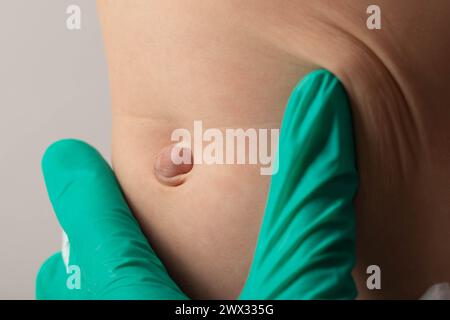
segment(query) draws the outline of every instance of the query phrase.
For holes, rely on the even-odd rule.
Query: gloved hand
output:
[[[109,166],[95,149],[80,141],[64,140],[50,146],[43,157],[42,167],[49,196],[59,222],[68,237],[70,244],[69,266],[79,266],[81,285],[79,289],[67,286],[68,275],[60,252],[56,253],[45,262],[38,273],[36,288],[37,299],[186,299],[186,297],[168,275],[164,267],[152,249],[138,225],[125,201],[113,172]]]
[[[319,70],[310,74],[296,87],[289,100],[282,125],[279,146],[278,172],[272,178],[268,200],[249,276],[239,299],[352,299],[357,295],[351,273],[354,263],[355,221],[352,202],[357,186],[351,119],[348,100],[344,89],[337,79],[327,71]],[[65,140],[55,144],[48,149],[43,160],[43,170],[49,195],[60,224],[67,234],[70,242],[70,265],[80,266],[82,288],[71,290],[66,286],[67,276],[61,254],[55,254],[42,266],[37,279],[37,299],[183,299],[187,298],[168,275],[164,267],[146,240],[125,201],[112,171],[107,164],[93,148],[79,141]]]
[[[351,274],[355,261],[355,223],[353,199],[356,192],[358,179],[356,170],[351,116],[348,99],[345,90],[337,78],[327,71],[319,70],[310,74],[296,87],[289,100],[281,127],[279,149],[279,171],[272,178],[265,212],[251,269],[240,298],[245,299],[354,299],[357,295],[355,285]]]

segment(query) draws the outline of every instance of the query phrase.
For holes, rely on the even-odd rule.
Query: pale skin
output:
[[[203,165],[172,167],[166,156],[171,144],[170,135],[175,128],[192,128],[194,120],[202,120],[206,128],[278,128],[291,90],[304,75],[317,68],[326,68],[340,78],[349,94],[353,114],[360,185],[356,200],[357,218],[357,263],[354,274],[361,298],[418,298],[431,284],[450,280],[450,257],[448,250],[450,239],[450,109],[447,102],[450,98],[450,18],[450,2],[446,0],[427,2],[419,0],[377,1],[382,10],[382,30],[373,31],[366,29],[367,7],[373,2],[360,0],[324,1],[289,0],[209,1],[189,0],[154,1],[134,0],[97,0],[108,60],[113,110],[113,166],[129,202],[151,244],[176,282],[192,298],[236,298],[242,288],[251,262],[265,205],[270,177],[260,175],[259,167],[252,165]],[[366,287],[366,268],[374,263],[382,269],[382,290],[369,291]]]

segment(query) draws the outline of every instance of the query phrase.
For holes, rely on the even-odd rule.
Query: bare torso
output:
[[[329,69],[341,79],[351,98],[354,119],[360,177],[360,189],[356,200],[358,225],[356,278],[361,298],[417,298],[430,284],[450,280],[450,256],[447,249],[450,236],[450,110],[450,67],[446,55],[450,50],[450,2],[438,0],[427,5],[422,1],[378,1],[382,11],[382,30],[373,31],[366,29],[366,1],[221,1],[142,1],[98,0],[108,58],[113,109],[113,166],[130,204],[149,240],[173,277],[187,294],[196,298],[235,298],[242,288],[250,265],[265,204],[270,177],[261,175],[256,165],[195,165],[181,186],[165,186],[155,179],[153,170],[154,158],[162,148],[170,144],[170,133],[177,128],[192,128],[194,120],[202,120],[205,127],[224,128],[275,128],[280,126],[285,104],[293,87],[308,72],[319,67]],[[368,291],[365,287],[366,267],[372,264],[380,265],[382,272],[382,291]]]

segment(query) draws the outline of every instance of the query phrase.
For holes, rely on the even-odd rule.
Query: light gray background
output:
[[[48,200],[40,170],[40,160],[45,149],[50,143],[59,139],[70,137],[84,139],[97,147],[108,160],[110,149],[110,114],[106,64],[101,36],[97,19],[94,0],[0,0],[0,217],[0,299],[33,299],[35,275],[43,261],[60,248],[61,238],[60,231]],[[70,32],[66,27],[66,9],[71,4],[80,5],[82,12],[82,30]]]

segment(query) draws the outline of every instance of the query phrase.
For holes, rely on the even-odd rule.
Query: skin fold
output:
[[[382,30],[368,30],[366,25],[368,1],[356,0],[328,1],[280,1],[270,0],[190,1],[98,0],[97,4],[102,26],[109,70],[113,117],[113,166],[129,203],[151,244],[176,282],[192,298],[236,298],[242,289],[252,259],[271,177],[261,175],[257,165],[198,165],[174,168],[166,165],[172,130],[179,128],[192,129],[194,120],[202,120],[204,128],[278,128],[290,93],[299,80],[315,68],[327,68],[343,82],[350,98],[354,123],[360,186],[356,200],[357,224],[357,265],[354,272],[361,298],[418,298],[431,284],[450,280],[450,256],[448,252],[450,220],[450,107],[450,67],[447,56],[450,51],[450,2],[443,0],[428,2],[419,0],[377,1],[382,11]],[[366,286],[366,268],[373,264],[381,266],[382,290],[368,290]],[[157,172],[177,178],[162,179]]]

